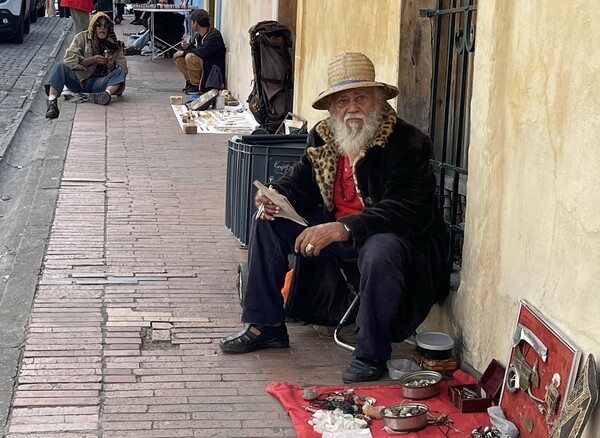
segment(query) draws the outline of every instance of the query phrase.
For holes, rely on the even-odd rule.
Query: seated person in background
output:
[[[175,12],[161,12],[154,15],[154,27],[155,41],[158,49],[160,50],[162,45],[161,40],[172,46],[180,42],[185,31],[184,23],[185,17],[181,13]],[[144,32],[139,35],[132,45],[126,47],[124,51],[126,56],[141,54],[141,51],[151,39],[150,32],[151,23],[149,19],[148,25]],[[173,4],[173,0],[160,0],[158,4]]]
[[[183,75],[186,81],[185,86],[182,91],[192,95],[201,92],[206,91],[206,81],[214,65],[219,68],[221,77],[224,77],[225,71],[225,60],[226,48],[220,31],[210,25],[208,13],[202,9],[196,9],[191,14],[191,28],[196,32],[194,40],[189,45],[183,42],[181,46],[182,50],[177,51],[173,56],[176,65]],[[219,86],[219,88],[225,84],[222,82]]]
[[[107,14],[101,12],[96,14],[91,18],[88,30],[76,34],[65,55],[64,63],[59,63],[54,66],[45,86],[45,90],[48,97],[48,105],[45,118],[57,118],[59,114],[57,100],[66,85],[73,92],[79,93],[83,92],[90,93],[90,101],[98,104],[105,105],[109,103],[112,95],[121,95],[125,88],[125,79],[128,72],[127,62],[123,52],[124,44],[116,38],[114,26]]]
[[[433,146],[427,134],[397,117],[395,110],[385,101],[399,94],[396,87],[375,81],[375,71],[371,60],[362,53],[352,52],[339,55],[330,62],[328,69],[328,89],[322,92],[312,104],[314,109],[329,110],[329,117],[316,125],[309,134],[306,151],[298,163],[273,185],[310,224],[306,228],[289,220],[278,218],[278,207],[258,190],[254,203],[264,208],[260,218],[254,221],[248,253],[248,277],[242,315],[245,329],[220,340],[220,349],[226,353],[245,353],[266,348],[284,348],[289,346],[286,318],[281,290],[288,267],[288,255],[293,250],[304,257],[357,258],[360,275],[360,301],[356,321],[358,332],[353,360],[342,376],[344,382],[374,381],[382,377],[391,354],[391,340],[400,341],[409,337],[428,314],[432,305],[447,296],[449,289],[449,268],[447,262],[447,235],[444,222],[435,205],[436,179],[430,164]],[[296,299],[301,300],[303,291],[299,291]]]

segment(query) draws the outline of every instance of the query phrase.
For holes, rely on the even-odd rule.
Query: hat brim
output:
[[[314,109],[321,110],[329,110],[329,102],[332,95],[342,91],[359,88],[372,87],[378,87],[383,88],[383,92],[386,100],[394,98],[398,95],[399,91],[397,87],[380,82],[366,82],[359,81],[355,82],[347,83],[341,85],[332,87],[329,89],[324,91],[313,101],[312,106]]]

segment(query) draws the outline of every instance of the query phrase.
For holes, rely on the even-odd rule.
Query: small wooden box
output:
[[[420,365],[424,370],[436,371],[447,377],[451,376],[459,367],[458,362],[452,357],[445,359],[429,359],[421,355],[418,349],[414,349],[412,355],[413,361]]]
[[[483,374],[478,384],[456,385],[448,385],[448,397],[453,405],[463,413],[484,412],[494,403],[498,403],[504,377],[505,371],[504,367],[496,360],[492,360]]]
[[[185,123],[183,126],[183,130],[185,134],[197,134],[197,127],[195,123]]]

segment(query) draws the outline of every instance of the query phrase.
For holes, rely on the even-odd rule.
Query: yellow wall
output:
[[[248,30],[258,22],[273,19],[273,13],[277,13],[278,0],[222,0],[222,7],[221,31],[227,48],[226,67],[226,80],[228,89],[244,106],[252,88],[253,76],[249,34]]]
[[[376,1],[358,0],[298,0],[295,54],[295,73],[294,112],[310,121],[309,126],[327,116],[327,112],[312,110],[311,103],[318,94],[327,87],[327,65],[334,56],[345,51],[360,51],[370,57],[376,68],[377,80],[392,84],[398,84],[399,16],[401,3],[397,0],[380,0]]]
[[[461,287],[453,298],[451,319],[464,347],[464,359],[482,371],[492,356],[506,362],[519,299],[526,298],[561,329],[585,354],[592,353],[600,359],[600,301],[597,296],[600,285],[600,171],[600,49],[599,11],[583,1],[571,2],[567,11],[562,4],[536,0],[512,4],[503,0],[479,2],[478,10],[473,99],[471,105],[471,138],[465,242]],[[600,415],[597,411],[584,437],[600,437]]]

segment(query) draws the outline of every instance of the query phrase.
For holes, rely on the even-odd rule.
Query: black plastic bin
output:
[[[225,216],[225,225],[239,241],[244,246],[248,244],[251,220],[256,211],[254,204],[255,188],[252,181],[257,180],[267,185],[278,179],[299,160],[306,147],[307,134],[298,134],[296,135],[251,135],[231,138],[228,143],[226,193]]]

